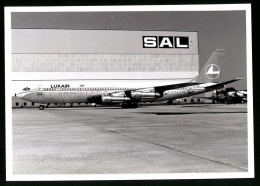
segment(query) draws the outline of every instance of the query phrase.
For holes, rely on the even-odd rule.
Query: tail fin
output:
[[[211,56],[200,72],[198,76],[191,81],[192,82],[199,83],[216,82],[220,76],[221,72],[221,67],[223,63],[225,52],[225,50],[223,49],[216,49]]]

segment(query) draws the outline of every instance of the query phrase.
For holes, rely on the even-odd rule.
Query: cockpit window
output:
[[[26,87],[22,90],[27,91],[31,89],[28,87]]]

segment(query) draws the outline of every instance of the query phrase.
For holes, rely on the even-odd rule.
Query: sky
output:
[[[198,31],[199,53],[200,69],[201,69],[215,49],[226,49],[226,54],[221,76],[221,81],[224,81],[239,77],[245,78],[244,79],[231,85],[237,89],[247,89],[246,84],[246,20],[245,11],[194,11],[176,12],[170,11],[172,12],[46,12],[18,12],[12,13],[12,28],[32,28],[65,29],[98,29],[143,30],[181,31]]]

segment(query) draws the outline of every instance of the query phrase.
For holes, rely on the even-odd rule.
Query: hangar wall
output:
[[[184,55],[160,54],[154,55],[142,54],[144,55],[136,54],[13,54],[12,58],[13,64],[13,72],[153,72],[151,71],[160,72],[166,72],[191,71],[189,72],[197,71],[197,55]]]
[[[113,30],[72,30],[50,29],[12,29],[12,72],[20,74],[34,72],[52,74],[59,72],[64,73],[64,77],[69,72],[81,73],[81,79],[91,79],[93,74],[98,72],[98,76],[102,79],[124,79],[139,78],[148,80],[151,79],[159,79],[168,78],[180,81],[194,78],[198,74],[199,62],[197,32],[154,31],[135,31]],[[170,48],[160,48],[159,45],[155,48],[144,48],[144,36],[158,37],[158,42],[160,36],[172,37],[174,42],[176,37],[184,37],[188,38],[188,47],[184,48],[177,48],[176,43]],[[52,78],[56,77],[51,75]]]

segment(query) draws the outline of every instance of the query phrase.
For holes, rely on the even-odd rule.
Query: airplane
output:
[[[220,90],[215,92],[211,98],[213,101],[213,103],[218,102],[224,103],[228,104],[243,103],[247,102],[247,91],[241,91],[236,90],[232,87],[228,88],[224,89],[226,90]]]
[[[172,100],[180,98],[187,97],[211,91],[223,88],[226,85],[240,80],[243,78],[238,78],[223,82],[217,82],[221,73],[221,66],[223,63],[223,58],[226,51],[222,49],[216,49],[213,53],[200,72],[197,77],[190,81],[182,83],[172,84],[150,87],[116,87],[107,85],[106,87],[92,87],[88,86],[80,87],[71,87],[70,84],[60,84],[52,85],[49,87],[43,88],[39,87],[35,89],[31,89],[28,87],[24,88],[22,92],[17,94],[17,97],[30,102],[40,103],[39,109],[44,110],[45,106],[43,105],[50,103],[71,103],[71,107],[73,103],[91,103],[105,105],[121,105],[122,108],[137,108],[139,103],[146,102],[158,102]]]

